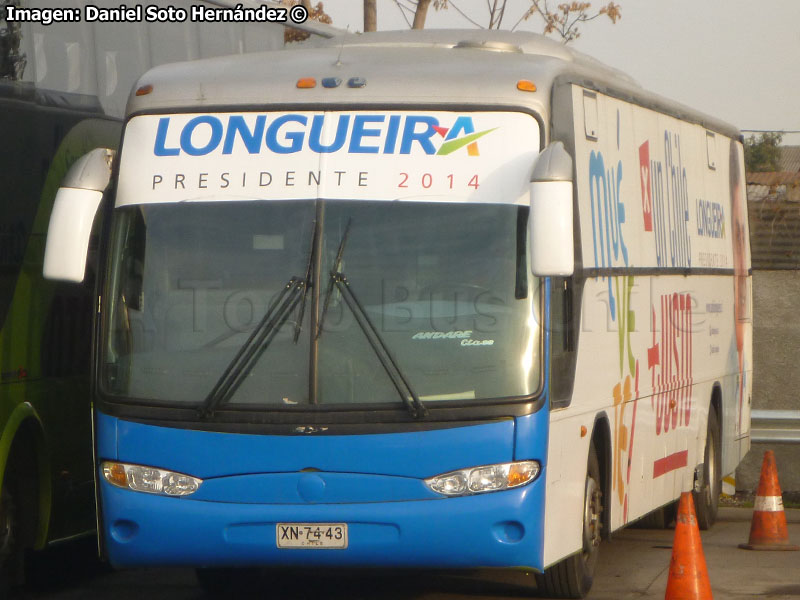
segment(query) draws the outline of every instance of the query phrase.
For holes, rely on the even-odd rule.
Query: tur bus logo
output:
[[[266,151],[277,154],[290,154],[303,152],[324,153],[346,152],[352,154],[396,154],[405,155],[420,151],[427,155],[449,155],[465,147],[469,156],[479,156],[477,140],[497,129],[491,128],[476,132],[472,116],[457,116],[449,127],[443,126],[435,115],[374,114],[349,114],[327,115],[319,114],[311,116],[291,113],[275,115],[262,114],[204,115],[195,116],[182,124],[173,123],[174,117],[168,116],[159,118],[154,144],[154,155],[161,157],[185,155],[192,156],[205,156],[213,153],[227,155],[242,152],[256,155]]]

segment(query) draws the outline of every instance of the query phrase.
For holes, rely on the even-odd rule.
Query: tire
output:
[[[583,527],[583,547],[581,552],[568,557],[549,568],[542,574],[536,574],[537,591],[540,595],[552,598],[585,598],[592,585],[601,537],[603,511],[602,488],[599,465],[596,450],[592,442],[589,451],[585,489]]]
[[[709,410],[707,435],[704,453],[703,478],[703,488],[698,492],[693,492],[693,496],[699,528],[704,531],[708,529],[716,522],[721,486],[721,440],[719,423],[715,408],[711,407]]]
[[[19,504],[15,501],[16,495],[12,480],[6,479],[0,497],[0,597],[4,597],[9,594],[11,589],[24,585],[25,561],[24,549],[20,536]]]

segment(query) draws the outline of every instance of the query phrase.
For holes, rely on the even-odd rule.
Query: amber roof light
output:
[[[306,77],[298,80],[296,86],[298,88],[302,89],[306,89],[315,88],[317,84],[316,79],[312,77]]]

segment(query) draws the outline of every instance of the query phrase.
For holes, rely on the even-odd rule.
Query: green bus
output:
[[[96,532],[89,377],[95,266],[89,259],[84,284],[53,283],[42,278],[42,265],[48,222],[59,183],[77,158],[97,147],[116,148],[120,139],[121,121],[133,82],[146,70],[163,63],[284,47],[283,26],[258,23],[221,23],[205,26],[194,23],[56,23],[6,22],[6,5],[44,8],[62,6],[62,0],[0,0],[0,598],[6,588],[23,583],[25,552]],[[323,25],[309,23],[308,32],[326,36]],[[175,0],[171,4],[186,8],[197,1]],[[225,0],[215,0],[211,5],[224,6]],[[103,224],[94,222],[96,232]]]
[[[42,91],[30,83],[0,80],[0,131],[3,140],[0,158],[0,286],[0,538],[0,559],[2,563],[2,587],[22,583],[25,550],[95,532],[89,381],[93,281],[91,265],[86,282],[80,285],[56,283],[44,280],[41,273],[45,237],[55,194],[62,178],[74,161],[99,143],[117,145],[120,129],[119,121],[105,116],[96,98],[79,95]]]

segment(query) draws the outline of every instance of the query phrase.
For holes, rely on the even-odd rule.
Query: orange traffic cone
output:
[[[712,599],[712,593],[705,560],[691,492],[683,492],[680,498],[675,530],[673,548],[666,591],[665,600],[701,600]]]
[[[749,540],[749,544],[739,544],[740,548],[751,550],[800,550],[798,546],[789,543],[788,532],[781,491],[778,479],[775,457],[773,450],[767,450],[764,455],[758,488],[754,506],[754,510]]]

